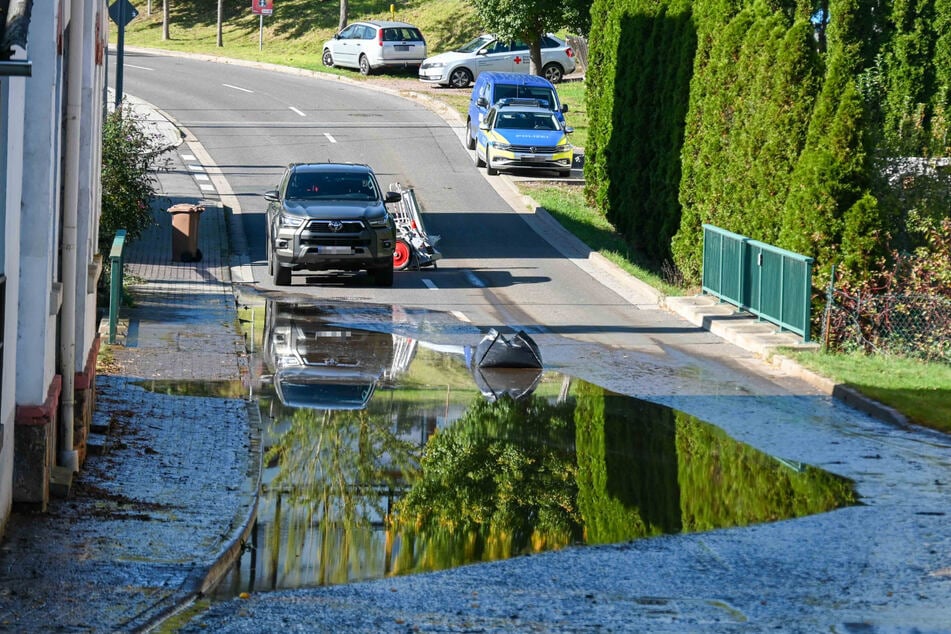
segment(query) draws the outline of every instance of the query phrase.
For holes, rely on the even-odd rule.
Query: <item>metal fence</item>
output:
[[[844,351],[857,350],[898,355],[932,361],[951,363],[951,298],[935,295],[851,295],[842,291],[834,290],[828,294],[822,329],[822,339],[824,347]]]
[[[802,335],[805,342],[810,340],[810,300],[813,259],[754,240],[704,223],[702,290],[776,325],[783,329]]]

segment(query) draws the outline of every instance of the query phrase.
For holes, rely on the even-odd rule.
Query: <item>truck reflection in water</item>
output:
[[[363,308],[354,323],[365,323],[368,310],[379,333],[344,327],[346,310],[295,306],[293,320],[276,311],[270,327],[268,358],[296,360],[273,362],[275,378],[286,368],[318,367],[322,386],[347,359],[347,376],[361,376],[361,390],[346,391],[334,402],[323,389],[291,399],[285,385],[306,386],[297,378],[260,393],[260,410],[274,412],[265,435],[267,470],[250,547],[216,592],[222,598],[245,592],[335,584],[427,571],[577,545],[614,543],[664,534],[693,532],[794,518],[859,503],[852,482],[824,470],[767,455],[728,436],[721,429],[668,407],[619,394],[557,372],[543,371],[526,390],[495,389],[487,399],[461,352],[383,333],[390,307]],[[320,320],[332,313],[336,327]]]
[[[352,410],[365,408],[380,381],[392,378],[407,366],[412,357],[414,341],[394,334],[349,328],[331,323],[332,312],[319,306],[297,303],[286,303],[270,300],[266,308],[264,346],[265,363],[269,370],[275,393],[282,404],[289,407],[336,410]]]

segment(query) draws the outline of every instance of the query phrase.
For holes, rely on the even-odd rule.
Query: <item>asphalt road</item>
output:
[[[606,377],[624,377],[623,391],[641,395],[686,390],[693,393],[724,393],[742,386],[756,393],[774,393],[777,382],[797,393],[816,393],[802,382],[789,380],[740,350],[656,307],[653,297],[639,296],[636,288],[618,287],[601,271],[591,269],[582,250],[569,258],[542,236],[547,228],[503,181],[476,169],[455,128],[431,111],[410,100],[342,81],[237,64],[217,64],[195,58],[126,52],[124,90],[161,108],[197,139],[207,156],[205,168],[234,194],[227,201],[242,218],[256,289],[275,291],[267,275],[263,192],[275,186],[287,162],[324,160],[366,162],[374,168],[383,187],[394,181],[413,188],[424,212],[428,232],[440,236],[438,269],[399,272],[393,289],[375,288],[359,276],[308,278],[296,274],[290,292],[320,301],[358,300],[413,306],[448,312],[483,332],[491,327],[529,330],[546,349],[546,364],[605,385]]]
[[[414,187],[444,256],[436,271],[399,272],[393,289],[378,289],[355,280],[304,284],[297,279],[290,292],[320,301],[359,300],[445,310],[477,330],[492,326],[527,327],[542,348],[547,365],[623,393],[659,402],[695,415],[771,455],[818,466],[853,479],[864,505],[788,522],[567,551],[377,583],[253,597],[250,602],[225,603],[202,617],[194,631],[266,631],[271,629],[405,631],[414,626],[427,631],[715,631],[951,632],[951,446],[948,437],[914,428],[901,429],[873,420],[625,291],[539,237],[537,218],[512,210],[512,198],[477,171],[453,127],[412,101],[334,80],[175,57],[126,54],[125,90],[164,109],[197,138],[237,201],[245,227],[257,286],[264,293],[275,292],[264,279],[263,191],[273,186],[286,162],[306,160],[365,161],[373,166],[383,183],[395,181]],[[459,343],[457,334],[430,331],[426,338]]]

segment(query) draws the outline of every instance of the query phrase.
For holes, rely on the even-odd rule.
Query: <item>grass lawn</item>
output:
[[[362,81],[374,81],[353,71],[325,68],[320,61],[322,44],[337,30],[339,4],[304,0],[283,0],[275,5],[275,13],[260,20],[250,12],[248,4],[227,6],[222,21],[222,47],[217,45],[217,17],[214,3],[170,3],[169,39],[162,39],[161,2],[153,2],[151,16],[139,2],[140,15],[125,30],[126,45],[198,53],[279,64],[343,75]],[[853,388],[900,411],[919,424],[951,433],[951,365],[936,363],[929,364],[892,357],[811,353],[794,353],[801,365]],[[548,210],[560,223],[591,247],[635,276],[669,295],[682,295],[694,291],[677,286],[677,275],[640,257],[598,211],[585,204],[582,187],[535,183],[521,185],[522,189]],[[482,31],[468,0],[407,0],[391,15],[389,1],[369,0],[349,0],[349,21],[371,18],[398,19],[418,25],[426,37],[430,55],[452,49]],[[570,107],[565,119],[575,130],[570,139],[576,147],[585,148],[588,134],[588,119],[585,104],[585,82],[569,81],[558,85],[559,96]],[[470,90],[433,90],[434,95],[465,116]],[[111,24],[111,42],[116,42],[115,25]]]
[[[790,355],[804,367],[849,386],[872,398],[901,412],[913,422],[951,434],[951,365],[883,355],[869,356],[861,353],[835,354],[812,352],[795,352]]]

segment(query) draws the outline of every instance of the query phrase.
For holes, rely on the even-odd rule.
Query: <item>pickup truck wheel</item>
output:
[[[383,287],[392,287],[394,282],[394,266],[392,262],[390,264],[370,271],[377,285]]]
[[[273,269],[273,282],[275,286],[291,286],[292,269],[288,267],[282,267],[276,262],[272,263]]]

